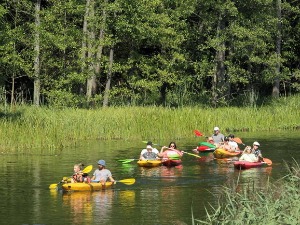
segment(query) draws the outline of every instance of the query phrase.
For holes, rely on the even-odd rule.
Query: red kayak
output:
[[[180,159],[167,159],[162,161],[162,165],[169,167],[177,166],[182,164],[182,160]]]
[[[212,152],[216,149],[215,148],[211,148],[207,146],[201,145],[202,146],[198,146],[197,149],[199,152]]]
[[[253,168],[265,166],[266,166],[268,165],[264,162],[253,162],[241,161],[238,161],[234,162],[234,167],[237,169],[241,170]]]

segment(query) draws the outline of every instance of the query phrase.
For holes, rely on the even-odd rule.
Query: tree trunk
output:
[[[108,106],[109,96],[110,89],[111,83],[112,73],[113,57],[113,48],[110,49],[109,64],[109,68],[108,72],[106,85],[105,88],[104,98],[103,103],[103,107],[107,107]]]
[[[90,0],[87,0],[86,3],[84,19],[83,24],[82,33],[82,37],[81,62],[81,70],[82,74],[84,74],[86,70],[86,64],[87,40],[87,35],[88,19],[90,7]],[[79,89],[79,93],[82,94],[84,93],[84,89],[82,84]]]
[[[278,98],[279,96],[280,90],[279,92],[280,76],[280,71],[281,65],[280,61],[281,57],[281,43],[282,39],[281,34],[281,0],[276,0],[276,7],[278,23],[277,24],[277,28],[276,47],[276,51],[277,59],[275,71],[275,76],[273,84],[272,95],[273,98]]]
[[[88,102],[90,101],[90,98],[94,96],[96,91],[96,79],[94,67],[94,51],[93,46],[94,48],[95,36],[94,27],[93,23],[90,27],[89,25],[88,34],[88,41],[87,39],[88,47],[88,59],[89,63],[88,68],[87,90],[86,94]],[[90,10],[89,17],[92,21],[94,18],[94,4],[95,4],[94,0],[91,0],[90,5]]]
[[[225,44],[222,40],[216,50],[216,58],[215,56],[216,62],[216,70],[213,78],[212,89],[212,94],[213,100],[212,100],[214,108],[215,107],[217,107],[220,97],[225,95],[224,88],[225,88],[224,83],[225,85],[225,67],[224,63],[225,59]],[[220,16],[217,31],[217,38],[219,38],[220,34],[224,28],[224,22],[222,18],[222,16]]]
[[[100,71],[101,59],[103,50],[103,46],[104,34],[106,22],[106,11],[105,8],[102,12],[102,21],[103,19],[102,25],[100,29],[99,36],[99,44],[97,50],[96,60],[95,67],[95,74],[96,76],[100,76]],[[105,6],[107,2],[107,0],[105,2]]]
[[[35,43],[34,52],[35,56],[34,63],[34,104],[37,106],[41,105],[40,104],[40,38],[39,34],[40,22],[40,10],[41,0],[37,0],[36,2],[35,9]]]

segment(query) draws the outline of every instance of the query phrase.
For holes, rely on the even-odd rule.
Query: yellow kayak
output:
[[[162,164],[161,160],[141,160],[137,161],[137,164],[142,167],[153,167],[160,166]]]
[[[112,182],[106,182],[105,184],[105,188],[101,183],[68,183],[62,184],[62,189],[65,191],[96,191],[104,189],[112,186]]]
[[[230,152],[224,149],[216,149],[213,153],[215,158],[222,159],[222,158],[226,158],[233,157],[241,155],[242,151]]]

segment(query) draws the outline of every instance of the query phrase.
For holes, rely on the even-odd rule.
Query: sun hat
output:
[[[145,148],[149,149],[153,149],[151,145],[147,145],[147,147]]]
[[[100,160],[96,163],[99,165],[105,166],[106,164],[104,160]]]
[[[253,144],[253,145],[260,146],[260,145],[256,140]]]
[[[219,129],[219,127],[214,127],[214,131],[218,131]]]

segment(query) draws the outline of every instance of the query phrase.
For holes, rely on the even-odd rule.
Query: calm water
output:
[[[38,155],[24,156],[12,155],[0,155],[1,160],[0,181],[1,198],[0,205],[0,224],[62,224],[66,225],[73,224],[121,224],[125,225],[146,224],[192,224],[191,213],[192,209],[195,218],[202,218],[205,214],[205,207],[209,207],[209,203],[215,204],[217,198],[212,194],[217,192],[225,185],[236,183],[239,172],[233,168],[232,164],[214,160],[211,154],[202,155],[201,160],[186,154],[183,159],[183,166],[179,168],[158,167],[149,169],[138,167],[135,161],[129,164],[121,164],[115,159],[137,158],[144,145],[142,142],[106,141],[82,143],[80,147],[64,150],[58,155]],[[251,182],[260,187],[265,185],[269,177],[273,180],[285,175],[283,160],[291,161],[293,156],[300,163],[300,132],[277,133],[243,134],[238,135],[247,144],[251,143],[256,140],[260,142],[264,157],[271,159],[273,163],[273,167],[263,168],[256,168],[240,172],[240,185]],[[73,171],[73,164],[82,162],[87,165],[92,164],[96,167],[96,162],[100,159],[105,159],[107,163],[107,168],[111,170],[115,179],[136,178],[136,183],[132,185],[126,185],[119,183],[112,189],[108,189],[104,191],[66,194],[48,189],[50,184],[59,182],[63,176],[70,176]],[[190,152],[194,148],[198,141],[204,139],[195,138],[188,140],[181,140],[177,141],[179,149]],[[169,141],[164,141],[162,145],[167,145]]]

